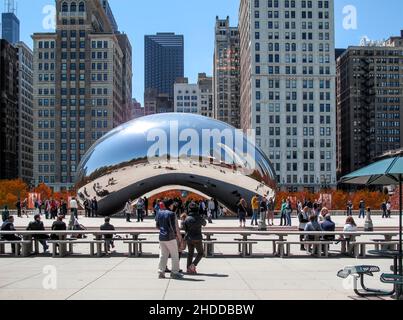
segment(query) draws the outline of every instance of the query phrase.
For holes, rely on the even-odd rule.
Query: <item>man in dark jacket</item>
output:
[[[196,274],[197,272],[196,268],[201,260],[203,256],[203,248],[202,239],[203,241],[202,232],[202,227],[206,226],[206,221],[199,213],[198,206],[194,203],[189,204],[189,215],[186,219],[184,223],[184,229],[186,233],[185,238],[187,242],[188,247],[187,272],[191,274]],[[193,261],[195,248],[197,251],[197,256]]]
[[[27,231],[43,231],[45,230],[43,222],[41,220],[41,216],[38,214],[37,213],[34,217],[34,221],[30,222],[27,228]],[[48,238],[49,237],[45,234],[39,234],[35,235],[35,233],[32,237],[37,240],[42,244],[44,252],[46,252],[48,249],[49,248],[46,242],[46,241]]]
[[[104,238],[106,246],[106,250],[108,254],[111,246],[114,250],[115,246],[113,240],[113,234],[104,234]],[[104,224],[100,226],[100,230],[105,231],[114,231],[115,229],[115,227],[111,224],[110,223],[110,218],[108,217],[106,217],[104,221],[106,222]]]
[[[14,226],[14,218],[13,216],[9,216],[7,220],[3,223],[1,227],[1,231],[16,231],[16,230]],[[14,234],[9,234],[1,236],[3,239],[9,241],[21,241],[21,238]],[[12,244],[12,253],[15,254],[16,248],[15,244]]]
[[[321,226],[323,231],[330,232],[334,232],[336,227],[335,223],[332,221],[330,213],[325,216],[325,219]],[[335,240],[335,236],[333,235],[326,235],[328,236],[324,236],[324,240],[327,241],[331,241]]]
[[[60,214],[57,218],[57,219],[52,225],[52,230],[57,231],[63,231],[67,230],[67,226],[66,226],[65,222],[63,222],[64,215],[62,214]],[[53,240],[60,240],[60,236],[53,234],[51,236],[52,241]]]

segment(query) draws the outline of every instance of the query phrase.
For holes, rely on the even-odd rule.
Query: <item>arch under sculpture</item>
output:
[[[77,179],[78,200],[82,204],[87,199],[97,198],[99,215],[113,215],[120,211],[128,199],[135,199],[148,193],[166,186],[179,185],[193,189],[209,197],[213,197],[232,211],[237,212],[236,205],[241,196],[249,203],[254,195],[275,197],[276,176],[271,164],[265,154],[240,131],[223,122],[197,115],[172,113],[166,113],[143,117],[129,122],[111,131],[95,143],[84,156],[78,168]]]

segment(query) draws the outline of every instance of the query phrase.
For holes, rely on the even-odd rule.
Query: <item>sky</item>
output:
[[[211,76],[213,67],[212,63],[214,44],[214,29],[216,16],[223,18],[230,16],[231,25],[237,26],[239,0],[109,0],[121,32],[127,33],[133,46],[133,95],[138,101],[143,102],[144,80],[144,35],[159,32],[173,32],[184,35],[185,41],[185,75],[192,82],[196,82],[198,72],[205,72]],[[335,0],[336,46],[341,48],[358,44],[363,36],[376,40],[385,39],[392,35],[399,35],[403,25],[403,0]],[[18,4],[18,10],[17,14],[21,21],[21,39],[32,47],[31,35],[35,32],[48,32],[53,31],[43,27],[49,13],[42,13],[50,5],[54,5],[55,0],[16,0]],[[342,26],[347,14],[343,14],[343,8],[353,5],[356,9],[357,17],[357,28],[347,30]]]

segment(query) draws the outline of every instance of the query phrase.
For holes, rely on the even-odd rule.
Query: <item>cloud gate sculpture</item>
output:
[[[103,215],[112,215],[121,211],[128,199],[133,200],[155,190],[168,186],[181,186],[215,198],[229,209],[235,212],[238,200],[243,196],[249,205],[252,197],[256,194],[262,196],[266,194],[274,198],[276,186],[275,173],[266,155],[243,133],[225,123],[198,115],[169,113],[147,116],[131,121],[111,131],[95,143],[84,156],[78,168],[77,179],[78,200],[82,204],[87,199],[97,198],[98,202],[98,214]]]

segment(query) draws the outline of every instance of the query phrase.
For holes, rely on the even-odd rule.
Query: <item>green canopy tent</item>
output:
[[[399,275],[403,276],[402,255],[402,222],[403,202],[402,195],[403,173],[403,157],[395,157],[382,160],[356,171],[343,177],[340,182],[345,184],[368,185],[366,186],[375,185],[399,185],[399,206],[400,211],[399,218],[399,271]]]

